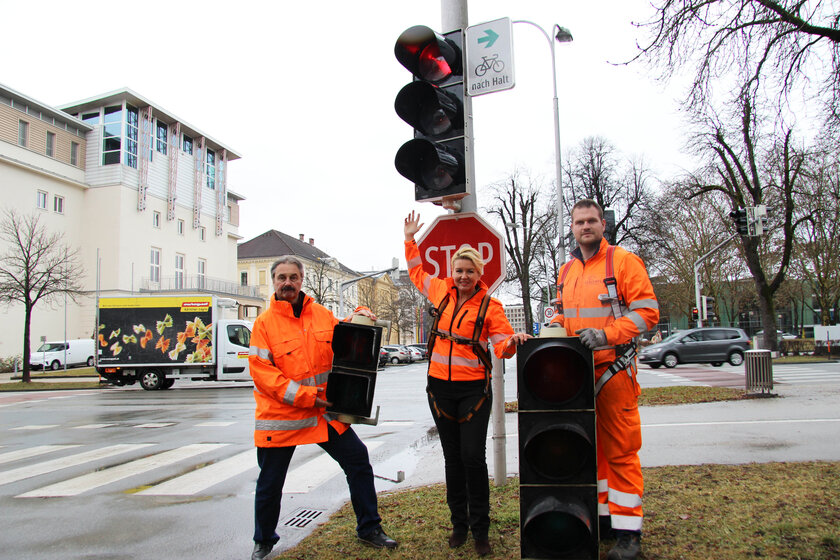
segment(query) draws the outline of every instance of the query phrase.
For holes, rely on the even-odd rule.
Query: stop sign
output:
[[[493,292],[505,278],[505,260],[504,241],[501,235],[475,213],[457,213],[438,216],[421,236],[418,243],[424,270],[432,276],[443,278],[451,276],[451,258],[455,251],[466,244],[477,250],[485,264],[481,280],[489,286],[489,292]]]

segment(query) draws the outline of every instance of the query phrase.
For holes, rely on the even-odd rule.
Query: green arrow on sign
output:
[[[487,43],[484,48],[488,48],[492,47],[495,42],[500,36],[492,29],[488,29],[483,32],[486,34],[486,37],[482,37],[476,40],[478,44],[483,43],[481,42]]]

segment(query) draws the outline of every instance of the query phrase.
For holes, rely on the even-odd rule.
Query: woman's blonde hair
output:
[[[477,250],[468,245],[464,245],[455,252],[451,259],[452,268],[454,268],[454,264],[457,259],[465,259],[471,261],[480,275],[483,274],[483,270],[485,264]]]

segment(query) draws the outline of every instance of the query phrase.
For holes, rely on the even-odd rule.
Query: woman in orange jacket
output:
[[[452,531],[448,541],[451,548],[461,546],[466,540],[468,531],[472,532],[476,551],[481,557],[491,553],[489,538],[489,480],[485,452],[485,444],[492,400],[490,381],[490,358],[486,347],[489,340],[497,357],[508,358],[515,354],[516,345],[531,337],[523,332],[515,335],[505,315],[501,302],[487,295],[487,286],[480,280],[484,263],[477,251],[468,245],[457,249],[451,260],[452,276],[445,279],[434,278],[423,270],[421,257],[414,236],[421,229],[420,216],[412,212],[404,221],[405,251],[411,281],[435,306],[437,315],[429,343],[428,400],[440,437],[444,454],[447,501],[451,513]]]

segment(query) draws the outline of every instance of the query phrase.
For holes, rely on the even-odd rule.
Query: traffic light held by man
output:
[[[579,335],[581,343],[593,352],[597,426],[597,475],[599,520],[602,538],[613,533],[618,541],[606,557],[610,560],[625,560],[638,558],[643,518],[642,504],[643,481],[638,452],[641,446],[641,431],[637,400],[641,390],[635,377],[637,371],[634,339],[653,328],[659,320],[658,303],[644,264],[638,256],[619,247],[610,246],[604,238],[605,221],[602,208],[593,200],[584,199],[577,202],[572,209],[572,231],[578,246],[571,254],[572,258],[562,266],[558,280],[559,313],[551,320],[564,326],[567,332]]]

